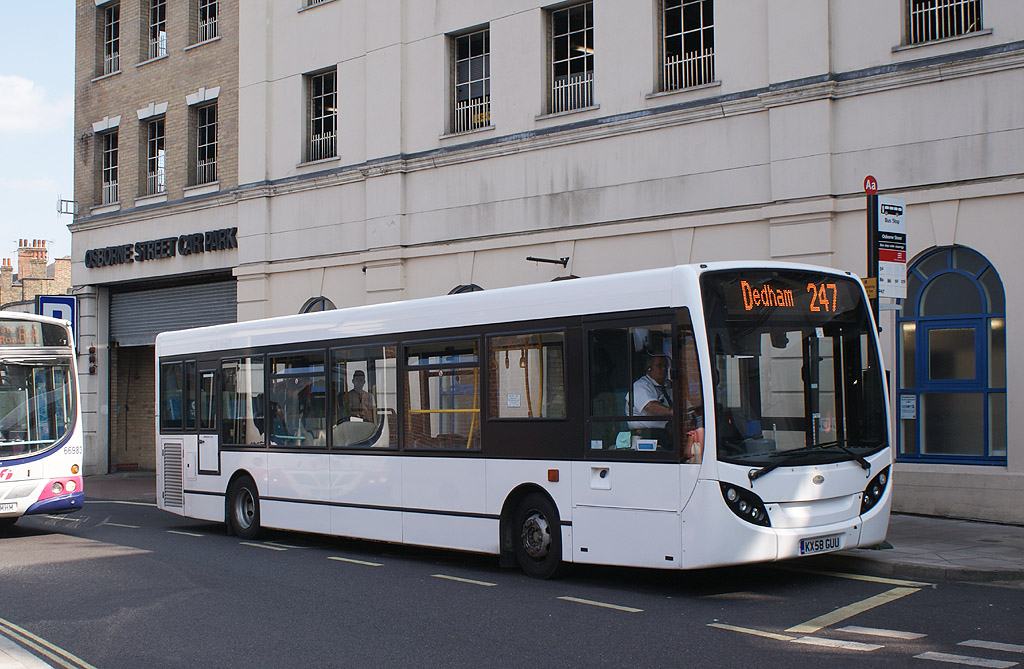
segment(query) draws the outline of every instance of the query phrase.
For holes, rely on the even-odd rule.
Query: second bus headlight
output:
[[[890,468],[886,467],[870,481],[864,492],[862,497],[861,514],[865,513],[875,506],[881,498],[885,491],[889,478],[889,472]]]
[[[756,494],[732,484],[721,482],[720,486],[727,505],[733,513],[747,522],[766,527],[772,526],[764,503]]]

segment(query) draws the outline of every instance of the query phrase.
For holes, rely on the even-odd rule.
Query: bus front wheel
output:
[[[258,491],[253,480],[247,476],[239,478],[233,482],[229,489],[227,499],[227,511],[229,527],[236,536],[246,540],[255,538],[260,533],[260,520]]]
[[[530,493],[519,502],[514,515],[513,534],[514,551],[518,561],[524,572],[531,577],[546,579],[551,578],[557,574],[561,565],[562,546],[560,521],[557,510],[548,497],[539,493]]]

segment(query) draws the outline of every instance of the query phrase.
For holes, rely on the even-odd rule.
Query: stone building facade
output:
[[[54,259],[53,264],[49,262],[48,251],[45,240],[20,239],[17,254],[17,273],[10,258],[4,258],[0,268],[0,309],[16,307],[20,303],[33,304],[37,295],[63,295],[68,293],[71,286],[71,258],[67,257]]]
[[[442,294],[470,286],[490,288],[707,260],[776,258],[866,271],[864,177],[873,174],[883,195],[905,199],[911,296],[881,314],[898,452],[896,506],[904,511],[1024,523],[1020,510],[1005,501],[1024,494],[1024,416],[1020,409],[1024,359],[1006,354],[1024,345],[1024,302],[1006,288],[1024,279],[1015,244],[1024,188],[1019,156],[1024,152],[1024,11],[1017,0],[863,0],[855,3],[812,0],[661,0],[552,3],[500,0],[319,0],[219,2],[221,37],[213,44],[189,45],[187,21],[178,14],[178,37],[168,28],[166,61],[125,64],[115,75],[97,72],[97,21],[110,4],[79,0],[76,199],[90,203],[74,223],[73,283],[95,297],[90,328],[100,350],[138,340],[119,320],[118,302],[157,323],[188,288],[231,283],[239,321],[298,312],[316,303],[340,307]],[[180,122],[215,89],[224,105],[217,157],[229,164],[216,189],[190,190],[188,174],[167,173],[167,197],[137,196],[139,178],[126,176],[130,196],[104,204],[101,140],[115,128],[127,128],[125,147],[141,145],[141,122],[163,108]],[[98,383],[90,418],[109,429],[115,408]],[[137,3],[122,2],[125,45],[141,32]],[[186,127],[166,161],[185,166],[195,144]],[[209,1],[166,1],[167,15],[195,12]],[[111,464],[107,441],[96,439],[90,457],[96,467]],[[565,266],[526,261],[526,257],[567,258]],[[132,147],[122,165],[142,177]],[[169,327],[195,324],[198,319],[180,316]]]

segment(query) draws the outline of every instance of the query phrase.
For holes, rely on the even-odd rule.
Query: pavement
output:
[[[848,550],[799,560],[800,565],[812,565],[828,569],[840,569],[864,574],[918,580],[983,582],[1024,581],[1024,526],[980,522],[894,513],[891,517],[886,542],[877,548]],[[155,474],[151,472],[124,472],[85,478],[86,503],[91,498],[155,503]]]

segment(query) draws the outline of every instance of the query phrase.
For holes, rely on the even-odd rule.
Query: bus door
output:
[[[197,385],[194,399],[195,405],[191,410],[194,414],[198,430],[198,469],[200,474],[220,474],[219,437],[218,433],[216,404],[217,392],[217,367],[201,365],[198,371]]]
[[[693,379],[689,368],[696,367],[688,311],[680,310],[680,321],[686,325],[677,328],[675,312],[591,323],[584,329],[587,353],[585,461],[573,463],[573,561],[671,568],[682,563],[681,509],[696,485],[699,466],[687,467],[679,463],[700,463],[696,415],[702,407],[699,374]]]

